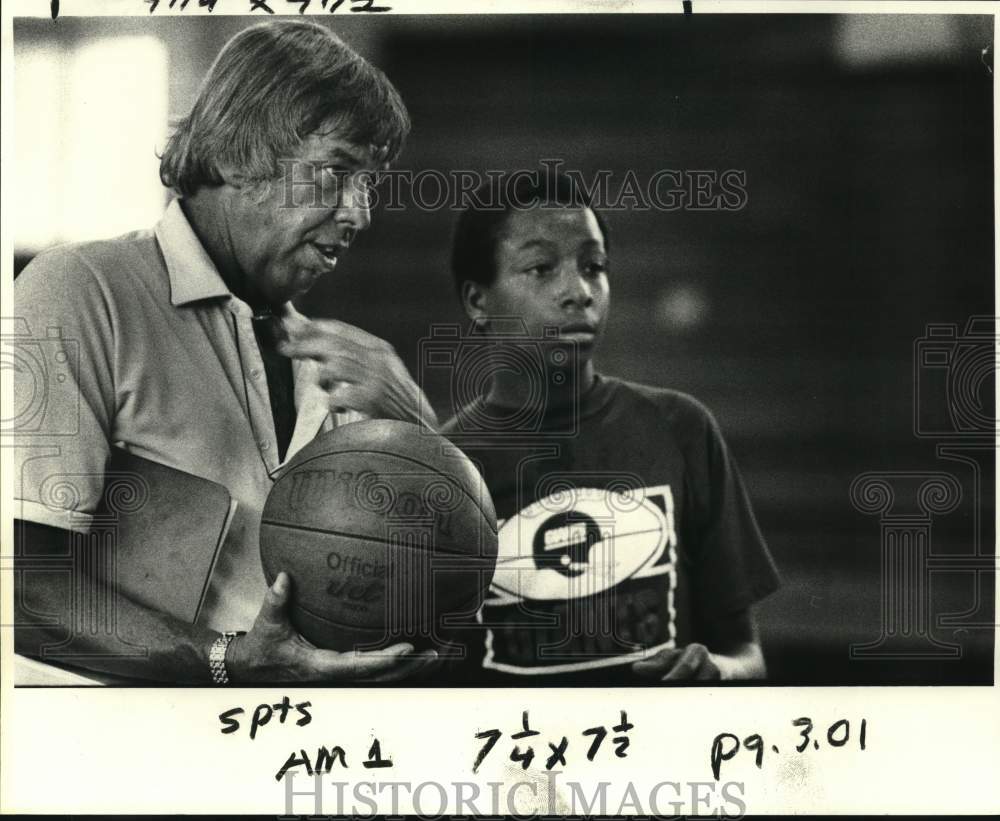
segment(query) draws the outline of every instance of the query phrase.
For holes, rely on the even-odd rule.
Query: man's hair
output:
[[[399,153],[411,125],[401,97],[383,72],[364,59],[327,28],[307,21],[282,21],[251,26],[234,36],[222,49],[201,85],[192,110],[178,124],[168,142],[159,164],[161,181],[180,195],[190,195],[203,186],[218,186],[224,181],[219,168],[225,166],[240,172],[251,182],[264,182],[278,177],[278,160],[289,157],[298,148],[302,140],[325,125],[332,125],[345,140],[366,147],[373,146],[378,161],[391,162]]]
[[[459,217],[453,238],[451,264],[456,292],[461,297],[464,282],[471,281],[483,286],[491,286],[496,278],[496,250],[499,239],[511,212],[537,206],[548,207],[578,207],[590,209],[594,214],[603,237],[606,249],[609,249],[609,231],[601,215],[593,208],[589,195],[579,183],[564,173],[540,172],[530,174],[519,174],[500,177],[492,176],[472,194],[470,203]]]

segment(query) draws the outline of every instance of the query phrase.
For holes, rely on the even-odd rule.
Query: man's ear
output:
[[[227,192],[227,198],[231,204],[237,204],[242,207],[247,203],[254,205],[260,205],[265,201],[271,192],[271,182],[253,178],[244,171],[220,164],[217,168]]]
[[[224,184],[236,189],[241,190],[250,186],[253,181],[249,179],[245,172],[240,169],[221,163],[217,164],[217,170],[222,179]]]
[[[467,279],[462,285],[461,292],[461,300],[466,313],[472,321],[481,322],[486,319],[488,312],[488,301],[487,290],[480,284]]]
[[[224,185],[228,185],[234,188],[241,188],[246,184],[246,180],[239,170],[223,163],[219,163],[215,166],[215,170],[218,171]]]

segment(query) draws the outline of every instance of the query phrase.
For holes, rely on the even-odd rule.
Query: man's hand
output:
[[[632,664],[632,671],[640,677],[653,680],[672,681],[704,681],[721,680],[722,670],[715,656],[702,644],[692,643],[683,648],[671,649],[664,649],[649,658],[643,659]]]
[[[281,571],[267,592],[253,627],[246,635],[234,638],[227,655],[227,667],[233,684],[294,682],[337,683],[386,682],[398,681],[425,671],[439,659],[435,651],[416,653],[410,644],[399,644],[374,652],[339,652],[316,648],[296,631],[288,618],[287,611],[291,582],[287,574]]]
[[[328,393],[331,410],[347,409],[356,410],[374,418],[387,418],[422,424],[436,431],[438,422],[429,402],[391,346],[385,341],[349,324],[329,319],[308,319],[290,307],[281,318],[277,349],[282,355],[296,359],[311,359],[318,365],[318,384]]]

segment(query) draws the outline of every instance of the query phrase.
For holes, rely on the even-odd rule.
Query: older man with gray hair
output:
[[[122,658],[104,634],[78,635],[75,665],[96,671],[174,683],[342,682],[400,680],[422,669],[434,659],[404,643],[376,653],[338,653],[313,647],[294,630],[285,612],[291,585],[285,572],[267,587],[258,555],[258,528],[265,498],[281,466],[317,433],[361,415],[436,424],[427,402],[392,349],[380,339],[337,321],[307,319],[291,303],[336,268],[355,236],[370,225],[369,194],[374,176],[397,156],[410,127],[403,101],[385,76],[324,27],[299,20],[247,27],[224,47],[207,75],[191,111],[171,137],[161,161],[160,179],[176,193],[157,227],[105,241],[59,247],[40,254],[15,281],[16,312],[34,328],[56,327],[79,344],[80,360],[62,408],[56,396],[33,440],[44,444],[50,432],[57,456],[19,459],[19,554],[65,553],[69,531],[85,528],[99,504],[112,447],[224,485],[238,505],[196,625],[118,595],[118,637],[145,650],[144,657]],[[18,616],[22,625],[65,608],[57,588],[44,574],[18,574]],[[31,625],[16,631],[17,652],[30,656],[65,635],[65,627]],[[78,496],[62,510],[42,498],[42,483],[55,472],[78,477]],[[62,415],[77,415],[75,436],[56,437]],[[15,380],[15,391],[30,391],[27,381]]]

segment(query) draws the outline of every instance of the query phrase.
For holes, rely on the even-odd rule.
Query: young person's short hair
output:
[[[223,166],[238,170],[250,182],[262,183],[278,177],[278,160],[291,155],[303,139],[326,125],[332,125],[345,140],[373,148],[380,161],[391,162],[399,154],[410,127],[409,116],[399,94],[383,72],[363,58],[326,27],[306,21],[282,21],[251,26],[232,38],[218,55],[201,86],[191,112],[179,122],[160,160],[160,181],[180,195],[190,195],[203,186],[218,186],[224,181],[219,169]]]
[[[471,281],[483,286],[490,286],[496,278],[496,249],[499,238],[509,216],[513,211],[538,206],[582,207],[592,209],[608,250],[610,237],[607,226],[600,213],[594,210],[590,197],[581,185],[565,173],[534,173],[492,177],[472,194],[469,203],[458,219],[453,239],[451,265],[456,291],[460,296],[464,282]]]

